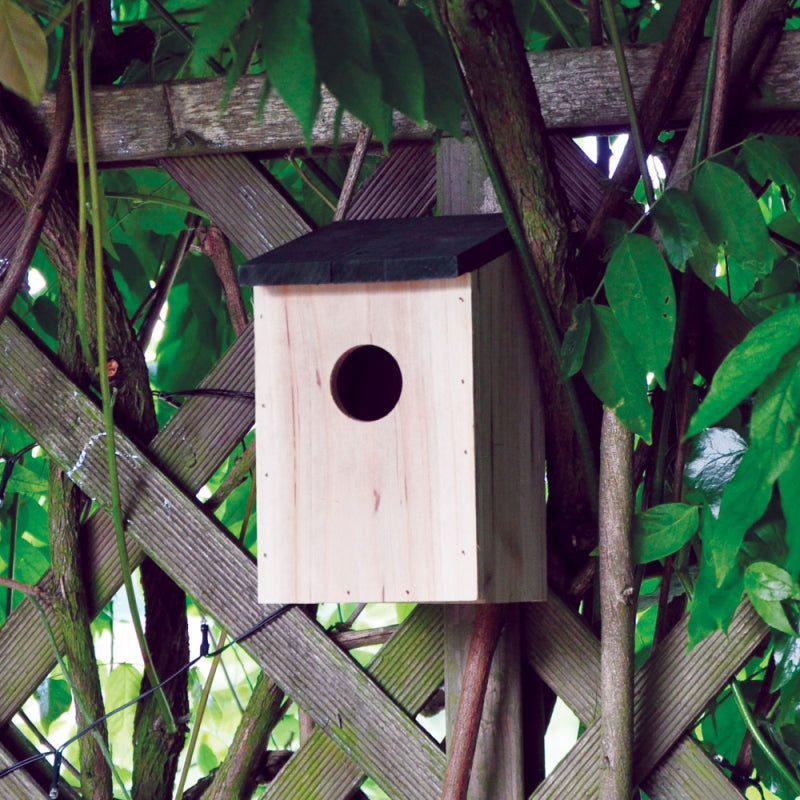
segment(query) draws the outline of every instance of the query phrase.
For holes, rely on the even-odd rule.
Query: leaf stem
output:
[[[611,40],[617,62],[621,84],[628,114],[631,134],[641,175],[647,205],[652,206],[655,200],[654,193],[646,162],[647,155],[645,151],[643,139],[636,112],[635,102],[629,72],[626,64],[623,46],[620,38],[613,7],[612,0],[603,0],[603,7],[606,20],[606,27]]]
[[[102,237],[102,220],[100,210],[100,191],[95,146],[92,110],[90,69],[85,61],[83,76],[83,95],[86,130],[87,162],[89,178],[92,216],[92,238],[95,275],[95,303],[99,376],[106,437],[108,468],[114,526],[123,580],[130,609],[132,621],[143,658],[145,671],[153,687],[160,685],[145,638],[134,591],[123,524],[116,456],[115,426],[113,416],[113,405],[107,368],[107,353],[105,327],[105,276]],[[163,689],[159,689],[156,694],[163,716],[165,727],[171,733],[175,733],[177,728]],[[89,52],[88,39],[90,32],[90,15],[85,12],[85,53]]]
[[[800,796],[800,782],[794,774],[773,749],[759,728],[747,704],[738,681],[734,679],[730,684],[735,702],[747,729],[751,735],[754,742],[759,746],[766,757],[790,788],[793,796]]]

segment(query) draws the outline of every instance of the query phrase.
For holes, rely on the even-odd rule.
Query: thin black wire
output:
[[[92,731],[112,716],[139,702],[158,691],[165,685],[192,667],[204,658],[215,658],[230,647],[241,642],[272,622],[293,607],[290,603],[279,608],[237,637],[216,650],[209,652],[205,633],[200,655],[193,659],[155,686],[144,692],[135,698],[112,710],[90,723],[56,749],[31,756],[0,771],[0,779],[24,767],[54,755],[53,776],[49,797],[53,800],[58,797],[58,786],[59,770],[64,750],[70,745]]]

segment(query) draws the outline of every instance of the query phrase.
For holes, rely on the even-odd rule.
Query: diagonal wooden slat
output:
[[[765,636],[768,628],[746,600],[737,611],[726,634],[718,630],[687,653],[688,636],[685,623],[676,627],[651,658],[636,674],[634,719],[635,741],[635,784],[642,783],[675,744],[712,697],[717,694]],[[526,637],[525,654],[547,683],[574,708],[580,717],[589,720],[597,711],[595,700],[598,674],[599,645],[593,636],[574,615],[554,599],[545,605],[526,610],[524,620]],[[600,727],[596,719],[568,755],[532,796],[538,800],[568,796],[590,798],[596,795],[598,787],[597,774],[600,767]],[[663,780],[676,781],[684,797],[699,798],[710,796],[695,793],[692,782],[696,781],[698,790],[711,784],[715,792],[712,796],[721,798],[739,796],[730,792],[731,785],[717,769],[709,770],[704,766],[695,776],[693,772],[700,765],[708,765],[700,758],[699,749],[682,741],[660,775]],[[672,757],[682,758],[688,753],[684,764],[672,764]],[[654,780],[646,786],[657,786],[654,775]],[[688,776],[684,771],[692,765]]]
[[[164,159],[160,163],[204,211],[210,214],[212,220],[237,246],[247,258],[251,258],[311,231],[311,226],[271,177],[246,156],[239,154]]]
[[[443,660],[444,630],[441,606],[419,605],[400,630],[386,645],[366,669],[393,700],[409,714],[414,715],[443,680]],[[308,741],[292,758],[269,786],[262,800],[344,800],[364,779],[364,773],[339,746],[319,729],[315,729]]]
[[[357,665],[299,610],[292,609],[271,625],[261,629],[246,640],[245,647],[282,689],[311,714],[317,724],[390,794],[401,800],[423,800],[439,793],[446,763],[438,746],[381,691]],[[120,431],[117,442],[122,505],[128,532],[156,563],[230,631],[240,633],[259,623],[271,609],[257,604],[257,575],[253,559],[235,547],[216,521],[206,516],[193,499],[185,495]],[[0,363],[0,403],[10,417],[38,441],[41,446],[102,509],[111,508],[103,443],[101,411],[73,385],[10,318],[0,326],[0,349],[7,355]]]
[[[208,396],[197,396],[189,399],[174,415],[151,443],[151,455],[177,483],[191,493],[196,492],[209,478],[253,424],[253,402]],[[4,675],[0,701],[0,726],[8,722],[18,709],[55,665],[55,658],[38,613],[28,599],[19,604],[0,628],[0,674]],[[91,584],[91,603],[95,614],[104,607],[123,583],[112,520],[104,511],[92,516],[83,532]],[[218,362],[200,386],[253,392],[253,338],[251,326]],[[143,553],[137,544],[129,540],[129,553],[132,567],[141,562]],[[52,576],[49,570],[38,585],[46,593],[52,590]],[[46,609],[56,635],[60,637],[60,628],[50,610]]]
[[[24,770],[18,770],[4,777],[0,783],[0,796],[5,800],[43,800],[48,797],[48,793],[34,781],[32,777]],[[4,746],[0,746],[0,771],[16,763],[16,759],[12,755]]]

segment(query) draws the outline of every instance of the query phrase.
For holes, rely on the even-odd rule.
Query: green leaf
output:
[[[745,590],[754,608],[770,626],[785,633],[795,634],[780,601],[800,598],[800,588],[787,571],[769,562],[755,562],[746,568],[744,578]]]
[[[15,464],[11,477],[5,489],[9,492],[14,492],[31,495],[38,496],[47,491],[48,485],[48,480],[45,469],[45,476],[20,464]]]
[[[703,545],[711,548],[712,559],[716,568],[717,580],[721,582],[734,565],[748,528],[762,516],[766,510],[772,495],[772,485],[767,479],[769,468],[768,459],[754,443],[743,456],[735,475],[726,488],[723,494],[718,519],[708,523]]]
[[[669,270],[657,247],[650,238],[637,234],[629,234],[616,247],[609,262],[605,279],[606,294],[615,317],[642,366],[653,372],[659,384],[665,388],[665,370],[671,356],[675,319],[675,297]]]
[[[361,3],[350,0],[312,0],[311,24],[319,79],[325,84],[346,109],[371,128],[376,137],[383,142],[388,142],[391,126],[391,109],[382,101],[382,82],[373,64],[370,32],[366,16]]]
[[[659,505],[635,516],[633,528],[633,550],[635,563],[645,563],[662,558],[680,549],[698,530],[699,520],[698,507],[679,503]]]
[[[424,82],[422,65],[412,38],[397,8],[384,0],[362,0],[371,36],[373,62],[382,82],[382,99],[390,106],[397,109],[420,124],[424,121]]]
[[[45,85],[48,61],[48,51],[47,44],[43,31],[32,16],[10,0],[0,0],[0,81],[4,86],[32,103],[36,104],[40,102]]]
[[[72,697],[68,681],[57,678],[46,678],[34,692],[39,706],[42,726],[45,733],[49,732],[50,725],[69,709],[72,701]]]
[[[266,68],[269,80],[301,123],[306,139],[310,139],[311,131],[320,105],[320,89],[317,77],[311,26],[309,20],[311,9],[311,0],[260,0],[253,9],[260,23],[261,32],[259,52]]]
[[[648,400],[644,372],[610,309],[603,306],[592,306],[591,332],[585,355],[583,372],[592,390],[608,408],[615,410],[621,422],[649,443],[651,439],[652,409]]]
[[[800,448],[796,447],[785,469],[778,479],[778,485],[783,513],[785,518],[786,526],[785,536],[789,553],[785,565],[792,575],[800,573],[800,504],[797,496],[800,485]]]
[[[194,35],[194,49],[192,57],[192,68],[194,72],[202,73],[205,68],[206,59],[216,56],[224,44],[232,35],[237,26],[243,21],[250,6],[250,0],[209,0],[199,25]]]
[[[704,502],[708,503],[713,513],[718,514],[720,501],[723,491],[735,474],[747,447],[745,440],[734,429],[713,427],[704,430],[692,443],[684,474],[685,483],[700,496]]]
[[[795,197],[798,193],[798,177],[783,152],[772,142],[759,137],[746,140],[742,146],[741,154],[750,174],[757,183],[762,184],[771,181],[789,188]]]
[[[409,34],[413,41],[422,66],[424,78],[424,111],[425,119],[437,127],[460,139],[464,136],[461,129],[463,104],[461,79],[450,48],[445,40],[436,30],[430,21],[416,6],[409,4],[400,9]]]
[[[785,354],[800,343],[800,305],[794,305],[776,313],[756,326],[739,345],[730,352],[716,372],[709,393],[692,418],[687,435],[691,436],[720,419],[756,389],[778,365]]]
[[[727,253],[732,256],[742,265],[759,274],[765,274],[771,259],[769,245],[768,231],[756,199],[741,176],[733,170],[715,162],[706,162],[696,175],[692,190],[696,206],[709,236],[713,242],[724,245]]]
[[[653,207],[651,213],[658,226],[666,253],[671,264],[680,270],[684,270],[687,261],[693,254],[698,244],[702,225],[699,216],[689,193],[675,188],[669,188],[659,199]]]
[[[719,584],[715,567],[712,557],[712,545],[707,542],[707,533],[714,520],[709,509],[705,506],[702,511],[702,548],[700,569],[690,604],[690,617],[688,627],[690,649],[710,633],[718,629],[726,630],[741,600],[743,588],[743,578],[736,563]]]
[[[797,449],[800,417],[800,347],[795,347],[782,359],[780,367],[770,375],[758,391],[754,402],[750,428],[751,438],[757,444],[767,460],[769,469],[767,480],[772,484],[787,466]]]
[[[562,371],[565,377],[570,377],[579,372],[582,366],[591,328],[591,300],[587,299],[575,307],[572,313],[572,321],[565,334],[561,349],[561,359]]]

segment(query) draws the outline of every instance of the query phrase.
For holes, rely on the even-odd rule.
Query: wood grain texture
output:
[[[257,464],[260,596],[262,602],[475,600],[478,596],[477,574],[470,275],[454,279],[419,282],[330,286],[254,287],[256,350]],[[378,345],[395,357],[403,376],[402,393],[394,410],[382,419],[366,422],[346,416],[336,404],[331,389],[332,374],[340,356],[364,344]]]
[[[442,607],[434,605],[419,605],[412,613],[399,630],[365,669],[395,702],[409,714],[415,714],[442,682],[444,633]],[[363,772],[332,739],[316,728],[314,733],[281,771],[268,788],[263,800],[346,800],[365,777]]]
[[[92,94],[99,161],[116,162],[208,153],[251,151],[281,152],[306,149],[300,125],[279,98],[272,94],[261,119],[256,116],[263,79],[257,75],[240,79],[223,113],[219,110],[225,87],[225,79],[178,81],[170,83],[96,88]],[[539,95],[547,128],[587,134],[593,131],[620,131],[627,128],[627,117],[613,54],[609,48],[568,49],[529,54],[529,64]],[[787,31],[763,77],[759,92],[745,105],[748,110],[761,113],[800,109],[800,69],[796,56],[800,33]],[[642,100],[661,48],[660,44],[628,47],[625,53],[637,102]],[[702,54],[692,67],[673,110],[669,125],[684,126],[693,112],[700,95],[705,58]],[[311,135],[312,147],[330,148],[337,101],[324,91],[322,105]],[[46,94],[40,106],[19,111],[39,130],[42,142],[46,141],[54,112],[54,95]],[[431,132],[396,114],[394,137],[399,140],[430,138]],[[340,147],[353,146],[361,124],[344,113],[339,136]]]
[[[190,492],[195,492],[203,485],[254,423],[253,401],[207,396],[189,398],[151,443],[149,452],[173,480]],[[7,722],[55,665],[55,657],[38,613],[26,598],[0,627],[0,673],[4,676],[0,702],[0,724]],[[91,580],[90,590],[92,606],[96,614],[106,605],[123,583],[112,519],[104,512],[99,512],[92,516],[84,528],[84,541]],[[253,338],[251,327],[224,355],[200,385],[253,392]],[[131,566],[139,565],[143,557],[141,548],[129,539],[128,547]],[[49,570],[38,584],[46,594],[53,590],[52,575]],[[45,611],[58,637],[61,631],[51,607],[46,606]]]
[[[705,800],[709,797],[731,799],[741,795],[691,739],[681,735],[767,633],[767,628],[746,600],[740,606],[726,635],[718,630],[688,653],[686,624],[677,626],[652,658],[636,673],[634,708],[634,784],[641,784],[652,798],[680,797],[689,800]],[[574,748],[531,798],[596,797],[600,764],[599,683],[599,642],[579,619],[552,595],[546,604],[525,606],[523,614],[523,646],[525,655],[540,674],[589,727]]]
[[[244,646],[278,684],[314,717],[316,723],[339,743],[363,769],[397,798],[430,798],[441,788],[444,764],[440,749],[372,683],[356,664],[343,653],[299,610],[291,610],[276,622],[252,635]],[[195,502],[180,491],[120,432],[117,439],[119,475],[127,531],[164,570],[230,631],[245,631],[261,620],[268,611],[256,603],[256,568],[249,557],[233,546],[217,522],[204,515]],[[103,428],[100,413],[10,319],[0,325],[0,349],[7,355],[0,363],[0,403],[11,418],[33,436],[48,453],[101,508],[110,508],[106,463],[100,443]],[[45,397],[39,388],[45,384],[51,389]],[[380,740],[372,734],[380,729]]]

